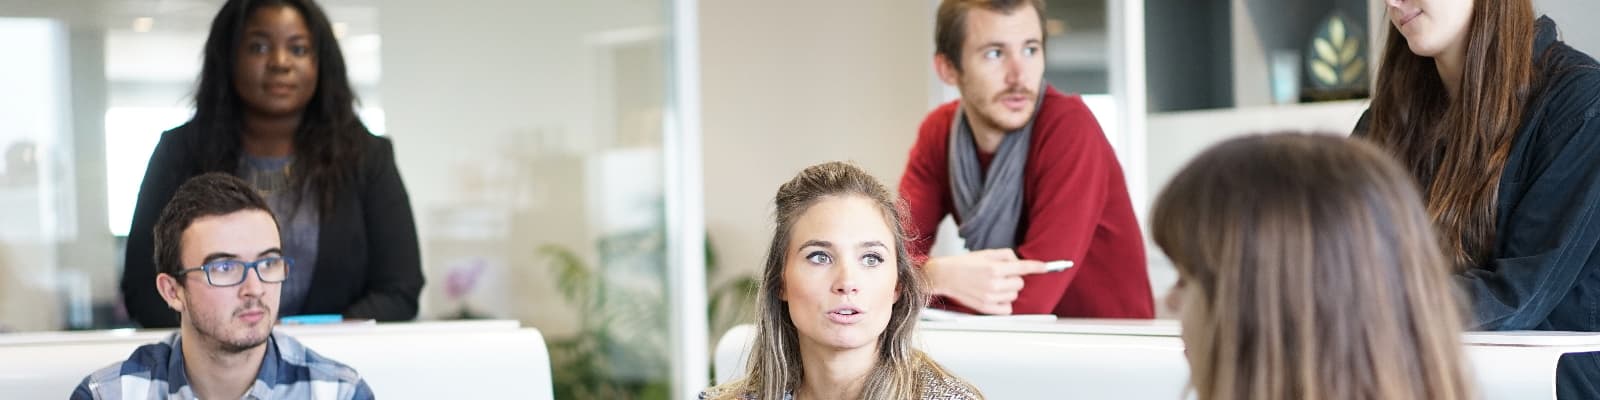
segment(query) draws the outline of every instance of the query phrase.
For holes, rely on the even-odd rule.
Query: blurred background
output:
[[[854,160],[892,187],[897,185],[917,126],[930,108],[958,96],[932,73],[934,0],[830,1],[724,0],[320,0],[334,24],[360,100],[360,117],[378,134],[392,137],[419,229],[426,285],[419,320],[510,318],[541,330],[549,340],[559,398],[668,398],[696,380],[673,375],[673,369],[699,365],[722,330],[749,319],[750,295],[771,231],[771,198],[778,185],[805,166],[829,160]],[[0,332],[130,328],[117,293],[124,243],[144,167],[160,133],[189,119],[204,36],[222,0],[0,0],[0,151]],[[1211,143],[1239,134],[1285,129],[1348,132],[1367,103],[1373,47],[1382,43],[1386,25],[1382,3],[1374,0],[1049,0],[1046,80],[1062,91],[1084,94],[1118,153],[1142,220],[1152,196],[1185,161]],[[1600,11],[1593,0],[1535,0],[1537,9],[1561,21],[1565,40],[1590,54],[1600,54],[1600,26],[1581,23]],[[1357,42],[1355,55],[1325,62],[1344,66],[1327,82],[1315,70],[1314,38]],[[1152,286],[1160,297],[1175,279],[1167,260],[1150,245]],[[674,326],[672,315],[705,314],[710,329]],[[937,252],[959,251],[947,222]]]

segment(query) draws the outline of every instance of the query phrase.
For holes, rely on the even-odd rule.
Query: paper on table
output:
[[[1051,314],[1030,314],[1008,315],[977,315],[945,310],[929,308],[924,308],[920,314],[920,320],[927,321],[945,321],[968,322],[993,321],[1051,322],[1056,321],[1057,317]]]
[[[1463,334],[1463,340],[1467,345],[1533,346],[1600,346],[1600,333],[1590,332],[1550,331],[1473,331]]]

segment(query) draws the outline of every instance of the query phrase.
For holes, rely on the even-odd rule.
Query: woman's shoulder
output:
[[[1539,64],[1536,95],[1529,104],[1521,134],[1530,135],[1525,139],[1518,139],[1542,157],[1552,157],[1561,150],[1583,151],[1600,145],[1600,109],[1600,65],[1594,58],[1561,42],[1554,42],[1546,51]],[[1595,158],[1584,157],[1577,159],[1585,163],[1600,161]]]
[[[716,400],[727,399],[750,400],[755,400],[755,395],[751,393],[733,393],[731,389],[724,388],[719,386],[705,389],[698,396],[698,400]]]
[[[925,369],[919,373],[919,379],[922,383],[922,400],[980,400],[984,398],[969,383],[951,375],[930,369]]]
[[[388,155],[392,155],[393,151],[393,141],[387,137],[365,132],[361,132],[357,142],[361,153],[378,153]]]
[[[166,172],[175,173],[181,170],[190,175],[198,174],[197,168],[204,143],[204,135],[200,126],[192,120],[162,132],[150,154],[150,162],[155,165],[165,166],[157,172]]]
[[[182,124],[162,132],[157,143],[158,147],[168,147],[182,145],[186,146],[192,144],[194,140],[201,137],[201,131],[200,124],[193,119]]]
[[[171,128],[163,132],[163,136],[180,135],[188,135],[197,133],[200,129],[200,122],[194,119],[190,119],[179,125]]]
[[[1551,46],[1541,68],[1544,82],[1543,95],[1546,99],[1553,118],[1564,119],[1591,119],[1600,113],[1600,64],[1593,57],[1562,42],[1557,42]]]
[[[362,176],[366,176],[385,172],[390,169],[396,168],[396,161],[395,152],[392,140],[386,137],[363,132],[359,141],[359,149],[356,153],[358,170]]]
[[[721,394],[720,392],[714,388],[709,388],[700,392],[697,398],[700,400],[710,400]]]

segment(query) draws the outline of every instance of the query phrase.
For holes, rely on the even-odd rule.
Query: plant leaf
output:
[[[1339,77],[1330,65],[1320,60],[1312,60],[1311,65],[1311,69],[1315,78],[1320,83],[1326,86],[1337,85]]]
[[[557,286],[566,300],[573,303],[584,303],[588,297],[591,297],[594,279],[587,268],[574,252],[562,246],[553,244],[540,245],[536,250],[537,255],[548,260],[557,279]]]
[[[1341,80],[1342,83],[1346,84],[1354,82],[1364,70],[1365,63],[1355,62],[1347,66],[1342,73]]]
[[[722,293],[713,292],[709,298],[707,304],[707,320],[713,330],[717,325],[718,319],[721,309],[722,297]]]
[[[1313,42],[1315,50],[1317,55],[1316,59],[1324,62],[1330,64],[1336,63],[1338,60],[1338,55],[1334,49],[1334,47],[1326,40],[1322,38],[1316,38]]]
[[[1330,19],[1329,24],[1328,31],[1334,47],[1343,47],[1346,37],[1345,26],[1341,16],[1335,15]]]
[[[736,290],[743,295],[742,297],[747,300],[743,303],[752,303],[760,288],[761,282],[757,277],[747,275],[737,280]]]
[[[1359,47],[1359,41],[1351,40],[1344,43],[1343,47],[1340,50],[1339,58],[1338,58],[1337,63],[1341,65],[1355,60]]]
[[[706,264],[706,275],[708,278],[713,277],[718,270],[720,265],[718,261],[717,254],[711,240],[709,233],[704,239],[704,260]]]

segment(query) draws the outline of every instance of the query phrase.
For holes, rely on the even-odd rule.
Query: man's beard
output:
[[[1038,96],[1036,91],[1020,85],[1014,85],[986,99],[987,103],[982,107],[976,110],[976,118],[986,125],[994,128],[1004,133],[1008,133],[1022,129],[1032,120],[1034,110],[1029,110],[1030,117],[1013,126],[1006,126],[997,118],[987,112],[990,106],[1003,108],[1002,98],[1014,95],[1020,95],[1032,102],[1034,109],[1038,107]]]
[[[265,343],[270,335],[270,328],[272,312],[257,298],[241,306],[229,314],[229,319],[246,309],[257,308],[265,311],[264,320],[268,325],[269,334],[263,334],[258,338],[247,335],[243,338],[234,339],[223,336],[220,331],[224,328],[211,326],[210,321],[205,318],[195,318],[193,322],[197,333],[216,343],[220,351],[227,353],[240,353],[257,347]],[[228,322],[222,322],[224,326]]]

